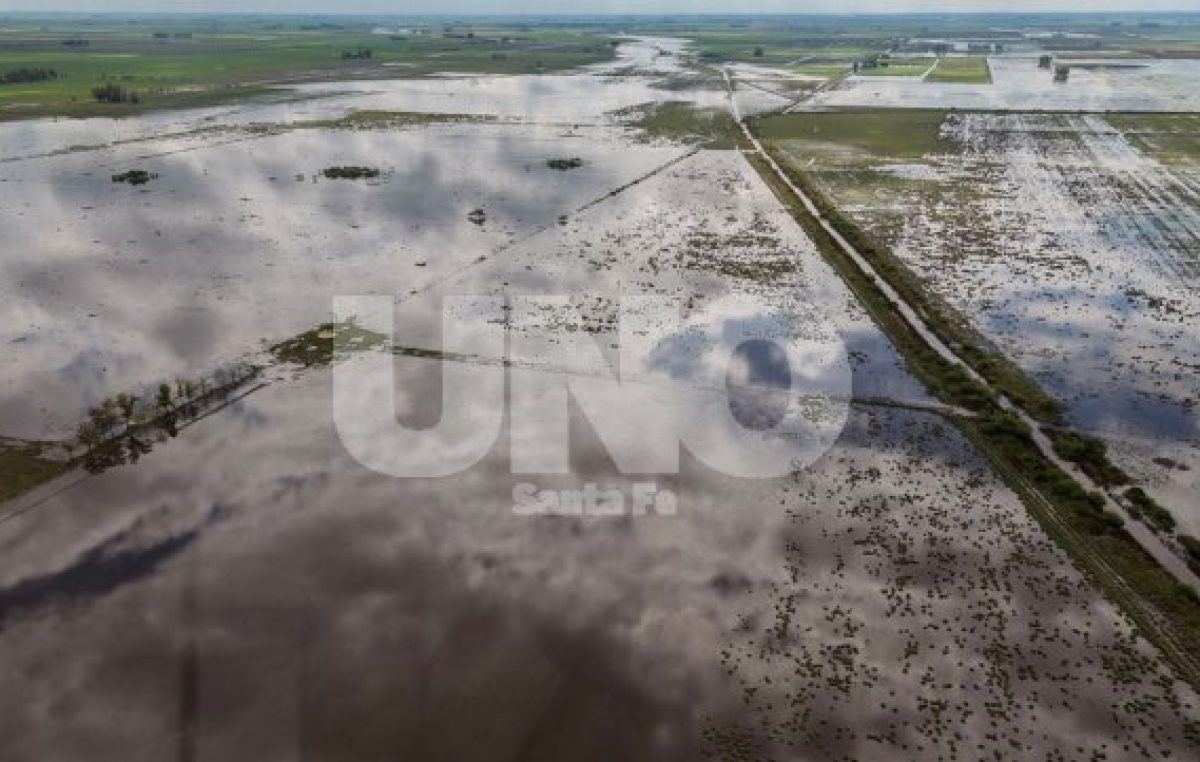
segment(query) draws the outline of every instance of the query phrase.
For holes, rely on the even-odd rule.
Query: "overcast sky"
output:
[[[838,12],[1039,11],[1179,10],[1200,12],[1200,0],[1007,0],[620,0],[441,0],[433,4],[427,0],[0,0],[0,11],[44,11],[267,12],[411,14],[484,13],[711,13],[715,12],[736,13],[767,12],[771,13]]]

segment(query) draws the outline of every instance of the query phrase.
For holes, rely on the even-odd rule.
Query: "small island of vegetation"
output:
[[[379,177],[381,173],[378,169],[362,166],[336,166],[323,169],[323,176],[328,179],[369,179]]]
[[[0,85],[43,82],[55,80],[60,76],[55,69],[42,67],[34,68],[23,67],[0,75]]]
[[[112,83],[109,83],[104,85],[93,88],[92,93],[94,100],[100,103],[117,104],[139,104],[141,99],[137,92]]]
[[[117,183],[123,183],[136,186],[147,184],[151,180],[157,178],[157,174],[148,172],[144,170],[128,170],[124,172],[112,175],[112,182]]]
[[[565,171],[581,167],[584,163],[581,158],[576,157],[572,158],[557,158],[548,160],[547,165],[549,168],[561,171]]]

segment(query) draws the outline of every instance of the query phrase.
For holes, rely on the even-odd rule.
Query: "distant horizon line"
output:
[[[616,12],[594,11],[516,12],[495,11],[430,13],[393,13],[373,11],[348,11],[330,12],[270,10],[248,11],[234,11],[168,10],[160,11],[111,9],[95,11],[11,9],[0,8],[0,15],[57,16],[70,17],[123,16],[252,17],[256,16],[346,18],[350,17],[431,19],[454,18],[569,18],[592,17],[690,18],[703,17],[732,18],[756,18],[824,17],[841,18],[979,16],[1037,17],[1042,16],[1091,16],[1095,17],[1164,15],[1177,16],[1200,16],[1200,8],[1193,10],[1170,9],[1102,10],[1070,9],[1026,11],[1008,10],[887,11],[883,10],[864,12],[805,11],[762,11]]]

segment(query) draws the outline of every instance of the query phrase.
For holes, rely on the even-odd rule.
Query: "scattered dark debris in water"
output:
[[[126,170],[128,171],[112,175],[112,182],[117,183],[123,183],[135,186],[145,185],[159,176],[155,173],[151,173],[144,170]]]
[[[548,160],[546,163],[549,168],[561,171],[566,171],[582,167],[584,163],[582,159],[577,156],[572,158],[556,158]]]
[[[289,126],[298,129],[353,129],[357,130],[390,129],[441,123],[491,123],[498,122],[499,118],[493,115],[455,114],[445,113],[403,112],[379,110],[360,110],[353,111],[338,119],[315,120],[294,122]]]
[[[481,208],[474,209],[467,215],[467,219],[474,224],[481,226],[486,222],[487,218],[485,210]]]
[[[1179,312],[1179,304],[1171,304],[1172,301],[1164,297],[1153,295],[1140,288],[1130,286],[1124,290],[1124,294],[1127,300],[1132,304],[1136,304],[1140,303],[1151,309],[1159,310],[1163,310],[1167,312]]]
[[[1156,464],[1169,470],[1187,471],[1191,469],[1185,464],[1168,457],[1156,457],[1151,460]]]
[[[337,324],[327,323],[272,346],[269,351],[277,362],[300,365],[306,367],[330,365],[338,352],[361,351],[379,347],[388,342],[385,335],[362,328],[351,322]]]
[[[729,233],[717,233],[706,231],[696,231],[687,235],[685,247],[679,255],[679,264],[690,270],[715,272],[726,276],[743,279],[762,284],[773,283],[797,271],[796,261],[792,253],[780,247],[777,239],[767,232],[765,218],[757,214],[748,228]]]
[[[379,177],[381,173],[380,169],[362,166],[333,166],[323,170],[322,175],[328,179],[373,179]]]

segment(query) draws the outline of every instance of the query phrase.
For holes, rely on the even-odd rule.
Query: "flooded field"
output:
[[[574,75],[428,79],[304,86],[300,100],[115,122],[0,125],[0,262],[1,436],[66,438],[90,406],[121,391],[151,397],[158,382],[200,377],[233,362],[261,366],[235,397],[146,442],[132,464],[74,472],[2,507],[0,528],[0,756],[10,760],[573,759],[1185,759],[1200,742],[1198,698],[1058,548],[957,428],[905,367],[903,359],[740,151],[646,134],[630,113],[669,101],[725,109],[721,83],[680,59],[682,40],[627,40],[614,63]],[[1119,433],[1184,404],[1186,377],[1157,397],[1145,392],[1133,345],[1186,346],[1189,320],[1160,307],[1186,298],[1196,273],[1190,216],[1146,230],[1102,214],[1134,188],[1060,179],[1070,170],[1138,184],[1144,204],[1194,192],[1189,170],[1162,167],[1080,116],[1017,129],[977,115],[951,118],[935,137],[959,152],[831,167],[831,174],[870,174],[900,193],[846,199],[855,213],[886,230],[915,267],[954,269],[948,297],[981,319],[1028,333],[1052,299],[1026,299],[1029,314],[977,306],[1013,304],[1017,289],[1048,290],[1051,276],[1124,288],[1122,367],[1085,342],[1028,341],[1013,355],[1068,392],[1079,351],[1142,409],[1102,420]],[[439,419],[466,429],[496,427],[496,442],[454,478],[391,478],[366,467],[334,415],[339,383],[370,364],[395,373],[345,403],[375,413],[379,442],[396,420],[430,429],[429,448],[381,448],[401,462],[443,460],[456,443],[437,440]],[[924,195],[947,175],[985,177],[962,210],[996,222],[998,237],[1055,226],[1013,256],[985,256],[968,245],[941,260],[921,236],[951,230]],[[542,515],[513,502],[526,481],[543,490],[669,491],[676,499],[644,513]],[[704,415],[716,402],[745,422],[789,420],[798,427],[737,466],[768,473],[781,451],[789,467],[758,480],[724,475],[704,443],[726,443],[729,426]],[[550,412],[562,381],[606,378],[615,364],[634,382],[602,417],[581,401],[571,406],[568,467],[520,473],[519,458],[544,465],[563,422]],[[738,374],[709,376],[714,356],[766,324],[800,352],[805,394],[779,393],[779,357],[744,354]],[[743,67],[737,102],[747,112],[786,107],[807,84]],[[681,454],[678,473],[652,467],[658,428],[685,423],[698,452]],[[677,303],[681,318],[622,332],[624,304]],[[499,353],[441,351],[448,335],[470,346],[499,330],[506,337]],[[1059,133],[1078,143],[1074,159],[1047,163],[1037,147]],[[622,439],[638,469],[619,468],[603,436]],[[505,385],[541,392],[505,415]],[[1010,219],[1031,185],[1041,217]],[[1193,432],[1150,427],[1154,441],[1184,442]],[[352,316],[357,348],[334,343]],[[642,366],[628,362],[631,345],[651,348]],[[444,323],[443,299],[468,296]],[[1090,415],[1085,396],[1073,396],[1072,416]]]
[[[88,754],[90,759],[163,759],[184,744],[193,759],[377,758],[415,753],[426,759],[499,758],[518,748],[535,760],[578,754],[578,733],[593,739],[584,758],[693,759],[704,751],[731,760],[751,749],[760,758],[972,756],[1002,733],[1011,758],[1073,757],[1078,749],[1108,758],[1184,758],[1197,741],[1196,703],[1033,524],[1020,505],[949,427],[932,415],[873,407],[857,409],[837,446],[814,467],[794,477],[764,481],[729,480],[688,459],[669,483],[680,499],[679,515],[662,517],[514,517],[509,499],[515,481],[499,451],[457,479],[396,481],[367,471],[347,456],[328,419],[328,373],[276,384],[197,426],[132,467],[96,476],[3,525],[3,726],[7,757],[17,760]],[[625,483],[587,437],[573,440],[580,476],[616,486]],[[412,361],[398,376],[408,394],[427,387],[429,361]]]
[[[1200,227],[1197,164],[1176,153],[1161,161],[1139,145],[1166,136],[1129,116],[1120,129],[1101,116],[953,114],[930,113],[922,120],[923,140],[871,149],[815,140],[786,143],[801,162],[813,162],[822,181],[852,215],[890,245],[935,292],[968,315],[1048,389],[1067,403],[1071,422],[1112,442],[1123,466],[1149,483],[1189,532],[1200,531],[1195,495],[1200,487],[1200,405],[1197,279],[1200,274]]]
[[[477,258],[508,247],[688,152],[686,146],[632,142],[620,112],[649,102],[688,101],[700,106],[727,105],[725,93],[714,89],[668,90],[653,85],[679,68],[665,62],[645,71],[637,51],[624,58],[645,75],[636,78],[624,68],[591,75],[371,82],[360,96],[275,106],[247,106],[241,113],[221,115],[221,130],[203,127],[209,116],[190,116],[178,134],[156,138],[173,120],[158,117],[117,123],[124,141],[88,150],[69,150],[66,138],[0,165],[0,245],[6,249],[1,342],[21,349],[5,356],[0,412],[9,436],[38,437],[64,435],[90,404],[140,385],[204,369],[312,327],[327,316],[329,295],[374,290],[401,295],[424,289]],[[410,129],[290,129],[340,117],[354,109],[487,117],[495,122],[417,125]],[[365,184],[326,180],[321,170],[344,162],[378,166],[383,175]],[[144,187],[117,186],[110,177],[133,166],[156,176]],[[5,147],[20,146],[27,124],[0,125]],[[579,157],[584,166],[573,172],[554,171],[545,162],[560,157]],[[473,211],[482,210],[486,221],[471,222]]]
[[[1087,67],[1086,62],[1067,61],[1072,65],[1069,82],[1055,82],[1053,71],[1039,68],[1037,55],[989,56],[992,83],[970,84],[925,81],[918,77],[850,77],[841,86],[819,94],[811,103],[821,106],[887,107],[1038,111],[1133,111],[1156,112],[1197,111],[1200,107],[1200,96],[1193,85],[1200,72],[1200,60],[1138,60],[1135,65]]]

